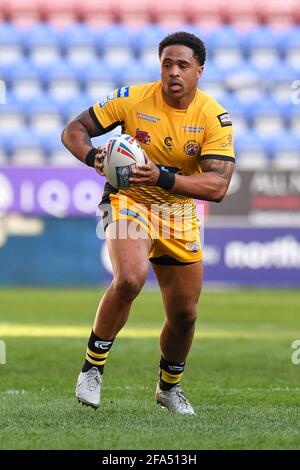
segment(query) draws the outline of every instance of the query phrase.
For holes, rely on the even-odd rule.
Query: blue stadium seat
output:
[[[136,60],[132,60],[127,68],[123,71],[121,80],[120,85],[123,86],[138,84],[142,84],[147,82],[151,82],[153,78],[153,74],[149,67],[143,67],[140,61]]]
[[[260,76],[259,72],[256,67],[251,66],[247,61],[243,61],[223,75],[223,79],[226,87],[228,91],[235,93],[236,97],[242,102],[248,103],[253,102],[261,97],[264,91],[264,83]]]
[[[300,78],[299,72],[292,67],[284,64],[283,66],[281,62],[266,71],[265,78],[265,82],[269,88],[269,92],[279,101],[287,103],[291,101],[292,91],[292,82]]]
[[[80,76],[81,82],[86,94],[90,99],[93,102],[100,100],[102,96],[109,94],[116,86],[114,70],[108,64],[103,61],[95,61],[90,67],[86,67],[82,72]]]
[[[271,96],[266,95],[261,100],[257,102],[255,106],[249,108],[248,112],[252,121],[253,128],[258,134],[265,135],[275,135],[283,131],[285,127],[285,118],[279,105],[277,101]]]
[[[255,66],[261,68],[267,68],[274,64],[279,59],[278,54],[278,46],[279,38],[272,29],[266,26],[262,26],[250,30],[250,32],[245,35],[242,41],[242,46],[245,53],[249,58],[250,62]]]
[[[246,132],[236,137],[235,143],[235,147],[237,158],[237,163],[240,168],[249,169],[253,169],[264,168],[268,165],[269,159],[269,153],[267,148],[263,140],[257,133],[253,132]]]
[[[276,136],[276,139],[273,139],[270,145],[272,156],[273,165],[277,168],[284,169],[300,169],[300,140],[298,135],[291,132],[286,132]]]
[[[289,128],[291,132],[298,133],[299,136],[300,134],[300,84],[299,82],[299,87],[297,93],[295,93],[295,103],[290,103],[288,107],[286,109],[286,114],[285,114]]]
[[[50,68],[44,78],[48,87],[48,91],[56,101],[65,102],[77,96],[80,91],[80,84],[78,78],[78,73],[71,64],[66,61],[61,60],[55,64],[55,67]]]
[[[4,66],[10,65],[20,61],[23,55],[22,41],[20,32],[12,25],[9,23],[2,23],[0,29],[0,68]]]
[[[241,38],[237,31],[229,26],[224,26],[213,30],[209,36],[207,40],[208,46],[208,52],[212,54],[213,59],[216,64],[223,69],[227,69],[239,64],[243,59],[243,52],[241,48]]]
[[[63,118],[65,122],[68,122],[83,111],[86,110],[95,103],[87,96],[83,93],[79,93],[79,94],[72,98],[64,102],[54,100],[58,110]],[[99,99],[100,100],[101,96]]]
[[[61,48],[67,59],[69,63],[76,65],[80,65],[89,64],[93,61],[97,60],[98,55],[97,50],[95,46],[96,39],[95,34],[87,25],[83,24],[76,24],[71,27],[64,30],[60,37],[60,42]]]
[[[56,133],[56,132],[60,133],[65,123],[63,117],[55,103],[47,93],[45,93],[39,97],[38,101],[35,100],[28,105],[25,111],[30,125],[32,130],[38,134],[45,134]]]
[[[236,96],[232,93],[227,93],[219,100],[220,104],[228,111],[231,117],[233,125],[234,135],[236,136],[249,130],[250,122],[248,110],[248,106],[238,100]]]
[[[60,137],[61,132],[57,132],[50,135],[41,137],[41,147],[43,152],[47,157],[47,163],[53,166],[64,167],[71,167],[83,165],[79,160],[70,153],[62,143]]]
[[[0,105],[0,128],[2,134],[12,134],[19,131],[21,129],[26,125],[26,114],[24,113],[24,109],[22,105],[15,98],[11,93],[7,93],[6,97],[6,101],[5,105]]]
[[[127,28],[122,25],[115,24],[111,26],[103,29],[96,34],[96,44],[99,50],[99,53],[102,53],[102,58],[109,63],[113,64],[117,64],[121,67],[126,65],[130,61],[134,58],[134,52],[131,45],[132,41],[132,34]]]
[[[40,81],[39,74],[37,67],[29,60],[24,59],[17,63],[9,69],[9,74],[8,83],[12,91],[17,98],[24,103],[29,101],[35,97],[42,92],[42,85]]]
[[[46,164],[46,159],[40,144],[40,139],[37,134],[30,129],[26,128],[21,132],[15,134],[13,139],[10,140],[9,146],[11,154],[11,161],[14,165],[19,166],[40,166]]]
[[[285,58],[286,64],[300,68],[300,25],[287,31],[283,36],[279,44],[280,49]]]
[[[158,25],[153,24],[149,24],[144,28],[136,33],[137,34],[133,37],[132,46],[135,53],[139,58],[142,63],[146,65],[156,65],[159,69],[159,65],[158,46],[160,41],[166,36],[166,32],[163,28]]]
[[[213,62],[209,62],[205,65],[203,73],[199,81],[199,88],[201,89],[211,96],[216,99],[221,99],[226,93],[226,86],[224,80],[224,75],[221,69]]]
[[[26,32],[24,38],[24,44],[26,51],[30,57],[32,62],[37,65],[42,66],[49,65],[53,65],[59,60],[61,55],[59,45],[57,32],[46,23],[40,23]]]

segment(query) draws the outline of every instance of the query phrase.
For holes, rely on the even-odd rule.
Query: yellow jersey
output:
[[[226,110],[210,96],[198,89],[193,100],[186,110],[172,108],[165,103],[162,96],[162,89],[161,80],[148,84],[124,87],[117,89],[97,103],[89,110],[94,122],[98,124],[102,130],[107,132],[121,124],[122,132],[135,137],[150,158],[158,167],[162,167],[171,172],[186,175],[193,175],[201,172],[200,162],[204,159],[212,158],[234,161],[234,146],[231,120]],[[175,207],[182,206],[193,208],[195,204],[193,200],[183,196],[174,194],[156,186],[133,186],[120,190],[119,193],[127,196],[137,202],[148,206],[154,204],[167,204]]]

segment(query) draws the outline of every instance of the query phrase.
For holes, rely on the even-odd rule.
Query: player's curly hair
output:
[[[195,58],[200,65],[204,65],[206,58],[206,49],[203,41],[191,33],[180,31],[181,32],[176,32],[169,35],[164,38],[159,44],[159,58],[161,58],[162,53],[165,47],[177,44],[186,46],[192,49],[194,53]]]

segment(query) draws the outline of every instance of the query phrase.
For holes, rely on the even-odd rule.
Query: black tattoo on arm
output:
[[[90,138],[99,136],[101,133],[100,127],[101,126],[97,127],[90,115],[89,111],[87,110],[80,113],[76,118],[75,116],[74,121],[76,121],[82,124],[83,128],[82,128],[81,132],[87,136],[87,142],[85,143],[90,143]]]
[[[233,172],[234,168],[234,163],[230,161],[219,160],[211,159],[207,159],[200,162],[201,169],[203,173],[209,172],[213,172],[215,173],[224,180],[225,180],[227,188],[229,186]]]

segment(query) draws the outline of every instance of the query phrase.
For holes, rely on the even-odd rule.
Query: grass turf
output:
[[[144,291],[134,303],[131,316],[121,336],[116,341],[109,357],[105,372],[101,408],[96,411],[79,406],[74,397],[74,386],[82,363],[86,345],[100,293],[96,290],[18,290],[0,290],[0,338],[6,343],[7,365],[0,365],[0,449],[7,449],[251,449],[300,449],[300,443],[300,387],[299,382],[300,366],[293,365],[291,343],[300,337],[300,293],[295,291],[247,291],[216,293],[204,291],[200,302],[197,332],[189,358],[182,385],[197,413],[195,417],[174,415],[155,405],[154,394],[157,379],[159,356],[159,331],[164,317],[159,292]]]

